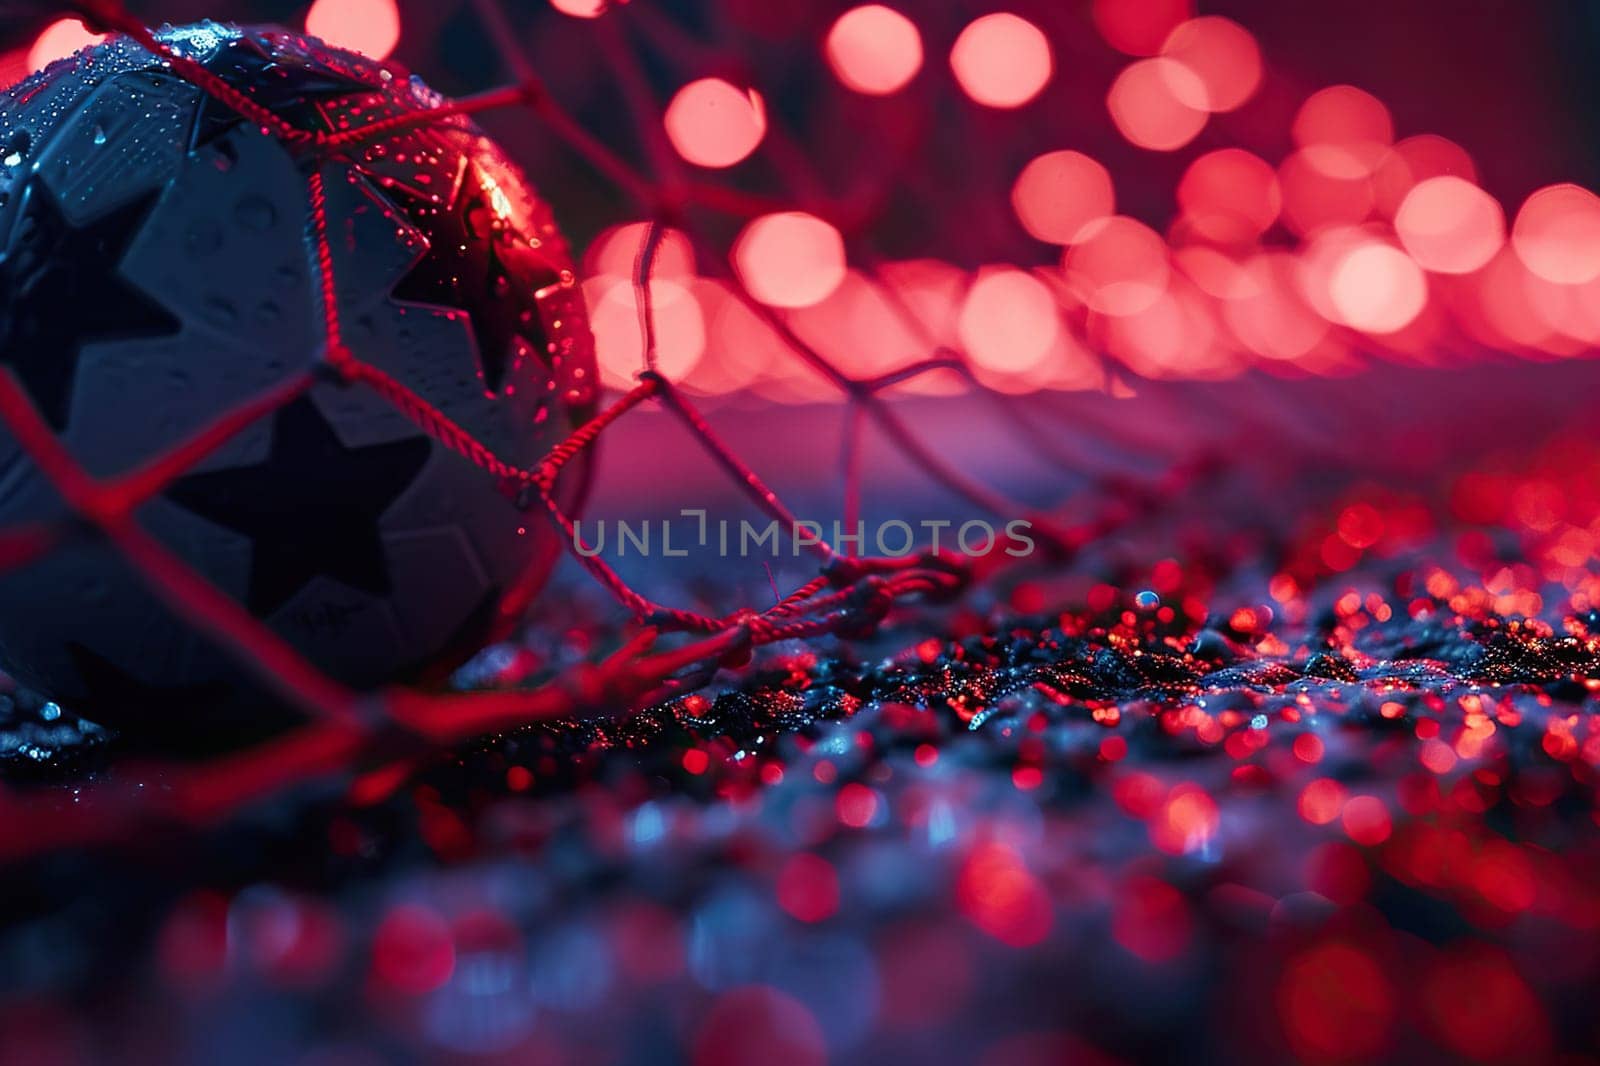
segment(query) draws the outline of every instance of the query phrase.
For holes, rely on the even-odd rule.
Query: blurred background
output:
[[[1148,462],[1168,465],[1239,432],[1293,439],[1293,426],[1272,421],[1281,382],[1379,373],[1362,389],[1389,393],[1395,369],[1583,361],[1600,336],[1600,142],[1594,135],[1596,5],[1505,0],[1311,3],[1114,0],[867,4],[749,0],[442,2],[393,0],[139,0],[130,6],[150,23],[210,18],[305,27],[335,43],[399,60],[451,96],[498,88],[529,63],[556,102],[596,137],[606,160],[574,149],[551,125],[515,107],[478,116],[548,196],[579,257],[605,382],[624,390],[640,367],[642,347],[632,271],[650,218],[669,205],[651,289],[662,371],[715,411],[720,431],[802,509],[825,522],[841,512],[838,473],[851,417],[842,391],[790,347],[784,328],[854,380],[884,378],[936,356],[958,365],[887,386],[928,448],[1028,506],[1055,505],[1130,457],[1108,442],[1142,439]],[[622,518],[731,503],[725,478],[656,412],[642,410],[608,435],[593,514]],[[973,503],[931,483],[868,426],[861,430],[865,507],[886,496],[926,514]],[[84,43],[82,24],[40,13],[8,23],[0,81]],[[1039,418],[1085,460],[1063,464],[1014,432],[1022,415]],[[1349,460],[1395,454],[1371,429],[1334,420]],[[1268,381],[1267,396],[1190,387],[1159,403],[1157,383]],[[1526,379],[1551,396],[1585,387],[1587,367]],[[1225,409],[1210,425],[1172,410]]]
[[[0,1005],[0,1059],[188,1061],[877,1062],[1586,1062],[1599,1039],[1590,1002],[1600,963],[1594,690],[1600,673],[1600,454],[1590,411],[1600,340],[1599,4],[1559,1],[898,0],[886,6],[802,0],[129,0],[147,22],[275,22],[405,64],[447,95],[469,95],[517,81],[523,63],[594,140],[586,149],[517,107],[479,115],[551,202],[579,257],[606,382],[627,389],[642,358],[633,271],[649,219],[666,225],[650,285],[664,372],[707,410],[718,431],[805,516],[837,517],[859,405],[793,350],[786,329],[855,381],[944,362],[883,389],[927,452],[1021,507],[1092,506],[1137,483],[1149,522],[1113,524],[1078,557],[902,626],[877,643],[782,646],[755,680],[651,710],[632,731],[579,723],[497,736],[406,779],[381,775],[257,811],[211,835],[154,832],[113,855],[57,854],[8,877],[19,918],[0,935],[0,965],[18,986]],[[735,490],[669,415],[640,409],[606,432],[590,515],[628,518],[734,505]],[[521,643],[489,650],[468,683],[592,659],[618,613],[574,568]],[[863,429],[861,507],[866,518],[966,515],[980,503],[888,438]],[[670,602],[733,608],[814,573],[786,556],[772,568],[616,561],[625,576]],[[0,82],[85,43],[82,26],[25,2],[0,34]],[[1223,471],[1218,480],[1160,480],[1185,464]]]
[[[1030,506],[1054,505],[1125,458],[1106,442],[1182,431],[1194,439],[1155,448],[1157,466],[1214,445],[1217,434],[1293,435],[1271,419],[1280,382],[1379,373],[1364,389],[1383,393],[1394,369],[1584,361],[1600,337],[1600,140],[1593,131],[1600,21],[1595,4],[1503,0],[1313,3],[1110,0],[864,4],[746,0],[519,0],[318,0],[135,0],[130,7],[152,24],[206,18],[302,26],[334,43],[401,61],[448,95],[472,94],[514,82],[525,64],[600,147],[578,152],[551,124],[515,107],[479,115],[549,198],[580,259],[605,382],[625,390],[641,366],[642,345],[632,273],[650,217],[666,224],[650,290],[663,372],[715,411],[728,438],[802,507],[826,522],[840,510],[837,473],[854,413],[841,389],[794,351],[783,329],[854,380],[885,379],[937,357],[954,365],[886,385],[930,450]],[[725,502],[726,479],[649,409],[609,433],[594,513],[624,517]],[[0,80],[11,80],[86,41],[83,26],[32,2],[6,26]],[[972,504],[925,480],[868,426],[862,430],[864,501],[921,492],[921,510]],[[1065,466],[1013,432],[1023,416],[1078,428],[1059,448],[1106,452]],[[1157,383],[1226,382],[1268,380],[1268,399],[1193,388],[1157,404]],[[1581,387],[1588,370],[1551,370],[1550,395]],[[1229,408],[1212,426],[1170,416],[1173,408]],[[1330,431],[1385,456],[1368,425]]]
[[[1600,340],[1589,259],[1555,239],[1600,224],[1600,200],[1549,186],[1596,184],[1594,4],[1427,0],[1288,5],[1244,0],[1195,6],[1190,0],[904,4],[838,21],[850,3],[689,0],[632,4],[606,19],[601,0],[522,1],[499,14],[555,98],[629,165],[670,187],[702,182],[732,194],[690,208],[700,243],[668,239],[657,273],[663,368],[697,394],[795,403],[838,398],[725,289],[729,268],[840,367],[860,378],[893,371],[945,344],[963,355],[982,384],[1004,391],[1103,388],[1118,377],[1230,377],[1253,365],[1277,373],[1346,373],[1375,356],[1433,363],[1473,346],[1565,357]],[[515,79],[472,0],[407,4],[402,0],[137,0],[129,6],[151,23],[212,19],[280,23],[404,63],[449,95],[471,94]],[[626,281],[647,211],[525,113],[510,109],[481,119],[526,165],[582,255],[606,379],[625,386],[638,366],[637,316]],[[81,25],[40,15],[8,22],[0,81],[84,43]],[[938,374],[903,386],[928,393],[957,387]],[[1515,222],[1521,255],[1501,245]]]

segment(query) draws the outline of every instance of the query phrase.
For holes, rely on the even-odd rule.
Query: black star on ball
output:
[[[153,191],[77,227],[70,224],[52,192],[36,178],[26,186],[18,216],[0,258],[0,291],[10,295],[0,303],[0,361],[17,376],[46,420],[59,433],[68,425],[72,393],[82,347],[96,341],[170,335],[180,329],[179,321],[153,299],[122,278],[118,269],[127,249],[142,228],[158,197]]]
[[[422,436],[377,445],[346,447],[310,399],[300,399],[284,407],[275,417],[270,454],[258,465],[190,475],[172,484],[167,497],[192,512],[247,537],[253,542],[247,603],[252,612],[264,617],[283,605],[313,579],[322,575],[377,597],[389,595],[390,581],[378,525],[382,516],[419,473],[432,451],[428,439]]]
[[[498,393],[520,349],[541,353],[547,344],[535,294],[544,287],[558,283],[561,277],[528,242],[499,219],[491,202],[491,188],[474,166],[466,165],[446,203],[440,204],[397,185],[388,191],[427,240],[428,250],[392,292],[394,299],[467,311],[476,344],[484,386],[491,393]]]
[[[323,106],[348,96],[372,94],[372,87],[327,66],[273,56],[255,37],[247,36],[226,42],[204,65],[231,85],[244,86],[250,99],[301,130],[325,129],[329,127]],[[191,141],[195,147],[204,146],[245,122],[241,114],[208,94],[202,95]]]
[[[428,249],[392,292],[394,299],[460,311],[467,314],[478,352],[480,374],[487,393],[499,395],[516,360],[526,354],[543,352],[547,343],[535,293],[560,281],[560,274],[532,244],[494,211],[492,185],[473,165],[463,164],[448,196],[441,199],[391,180],[373,182],[426,241]],[[231,84],[247,86],[252,100],[300,129],[335,130],[375,88],[328,64],[277,55],[249,35],[226,43],[205,65]],[[243,123],[242,117],[209,95],[201,100],[192,140],[195,145],[206,145]]]

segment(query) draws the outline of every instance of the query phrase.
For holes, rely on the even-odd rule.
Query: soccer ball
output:
[[[169,483],[136,514],[141,527],[334,678],[363,688],[447,663],[476,647],[505,592],[554,550],[538,498],[439,442],[388,398],[329,373],[322,285],[307,193],[312,171],[321,175],[342,344],[513,467],[527,468],[592,414],[597,386],[591,337],[568,250],[549,212],[516,167],[466,118],[447,116],[350,142],[333,153],[298,151],[194,86],[133,41],[119,36],[33,76],[0,97],[0,360],[76,460],[97,478],[124,474],[149,463],[241,404],[313,372],[313,383]],[[0,574],[0,645],[7,668],[56,698],[128,728],[156,714],[191,722],[221,716],[240,690],[240,664],[172,612],[109,543],[82,531],[38,559]],[[161,40],[301,130],[342,131],[443,104],[442,98],[402,70],[283,31],[202,24],[163,31]],[[0,528],[63,521],[70,511],[9,433],[0,429]],[[579,462],[563,479],[563,491],[578,491],[587,472]]]

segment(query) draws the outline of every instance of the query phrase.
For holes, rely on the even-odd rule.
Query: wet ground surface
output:
[[[1600,1038],[1589,1004],[1600,968],[1597,693],[1600,689],[1600,446],[1571,431],[1539,444],[1495,447],[1428,480],[1301,479],[1291,491],[1249,468],[1194,487],[1151,521],[1069,564],[1017,568],[953,605],[904,612],[871,644],[776,645],[745,674],[622,720],[558,723],[485,738],[409,772],[300,789],[205,834],[158,825],[109,849],[42,856],[11,867],[1,945],[9,1056],[152,1061],[915,1062],[1582,1062]],[[121,773],[116,740],[23,692],[0,701],[0,760],[16,787],[59,792]],[[491,650],[462,679],[508,685],[612,641],[601,602],[575,595],[521,642]]]

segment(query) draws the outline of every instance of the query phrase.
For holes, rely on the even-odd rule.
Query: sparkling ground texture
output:
[[[980,584],[962,601],[898,614],[874,641],[776,645],[744,674],[627,718],[553,724],[486,738],[402,773],[382,767],[286,796],[205,833],[159,825],[110,847],[18,859],[5,878],[3,1061],[743,1063],[1589,1062],[1599,1035],[1591,1006],[1600,960],[1597,692],[1600,688],[1600,445],[1580,417],[1567,428],[1491,439],[1452,465],[1402,473],[1381,434],[1349,448],[1388,478],[1347,462],[1338,477],[1294,451],[1284,484],[1245,461],[1176,496],[1151,521],[1069,563],[1038,563]],[[15,786],[68,803],[85,781],[124,778],[116,739],[21,691],[0,702],[0,759]],[[462,684],[512,684],[608,640],[603,602],[573,592],[520,643],[492,649],[461,675]],[[1471,377],[1459,411],[1495,410],[1507,394]]]

